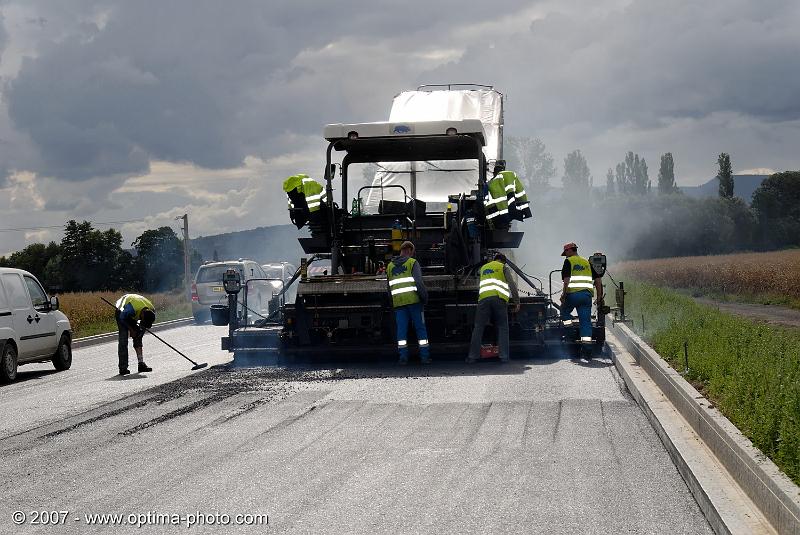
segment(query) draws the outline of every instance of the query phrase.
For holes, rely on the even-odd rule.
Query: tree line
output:
[[[132,242],[130,250],[124,250],[122,234],[113,228],[103,231],[93,228],[91,222],[70,220],[65,226],[64,236],[59,243],[52,241],[48,244],[34,243],[6,257],[0,257],[0,267],[12,267],[26,270],[34,274],[49,288],[64,292],[74,292],[104,290],[115,291],[123,289],[155,292],[172,290],[183,286],[184,261],[183,240],[179,238],[173,229],[166,226],[145,231]],[[193,250],[191,258],[192,270],[196,270],[202,262],[200,255]]]
[[[730,153],[721,153],[717,158],[718,197],[693,198],[683,194],[676,183],[675,160],[671,151],[661,155],[655,185],[650,179],[648,165],[644,157],[629,150],[614,168],[607,169],[605,187],[595,185],[587,160],[580,150],[571,151],[564,159],[561,197],[549,190],[550,182],[557,174],[554,158],[539,138],[511,138],[506,145],[508,168],[516,171],[524,182],[535,209],[534,222],[564,221],[564,213],[580,213],[584,230],[587,226],[600,227],[585,231],[601,242],[621,245],[618,254],[631,258],[682,256],[792,247],[800,247],[800,171],[788,171],[774,174],[766,178],[747,203],[734,196],[734,176]],[[579,225],[572,235],[581,235]],[[567,221],[559,231],[572,225]]]

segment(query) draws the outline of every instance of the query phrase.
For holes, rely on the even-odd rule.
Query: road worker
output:
[[[292,221],[298,228],[302,228],[309,220],[313,221],[325,212],[322,209],[327,199],[325,188],[322,184],[303,173],[287,177],[283,184],[283,188],[288,197],[288,204]]]
[[[506,164],[505,160],[498,160],[495,165],[494,170],[495,178],[501,177],[502,179],[507,201],[509,220],[515,220],[522,221],[528,218],[532,217],[529,201],[523,185],[516,173],[505,169]]]
[[[601,279],[587,260],[577,254],[577,245],[572,242],[563,245],[563,251],[561,255],[566,257],[562,268],[563,289],[561,296],[561,320],[566,325],[572,325],[572,310],[577,309],[579,325],[580,341],[583,345],[583,354],[591,353],[592,333],[591,315],[592,307],[592,297],[597,291],[597,302],[601,303],[603,299],[603,288]]]
[[[484,216],[490,229],[505,229],[509,227],[510,221],[508,199],[506,193],[504,176],[497,174],[487,182],[484,198]]]
[[[128,363],[128,337],[133,337],[133,345],[138,359],[138,372],[149,372],[153,370],[144,361],[142,340],[146,328],[151,328],[156,318],[154,307],[151,301],[139,294],[125,294],[116,301],[115,317],[118,327],[118,342],[119,374],[124,376],[129,374]]]
[[[509,269],[506,264],[506,257],[501,253],[496,253],[493,260],[483,265],[480,270],[478,303],[468,356],[466,362],[473,363],[479,358],[483,333],[486,326],[491,320],[497,329],[500,362],[508,362],[510,355],[508,314],[508,301],[513,301],[512,310],[515,314],[520,308],[518,289]]]
[[[408,342],[407,338],[409,321],[413,323],[419,345],[420,359],[423,364],[431,364],[431,359],[429,349],[429,345],[423,310],[428,298],[428,294],[423,279],[419,263],[414,258],[415,246],[408,240],[401,244],[400,255],[392,259],[386,268],[389,290],[395,315],[397,342],[399,357],[399,365],[406,365],[408,361]]]

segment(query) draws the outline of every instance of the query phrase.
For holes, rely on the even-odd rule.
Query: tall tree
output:
[[[89,221],[79,223],[71,219],[65,227],[65,233],[60,245],[61,253],[60,264],[58,271],[53,266],[53,272],[57,271],[61,273],[63,290],[70,291],[117,290],[123,287],[131,287],[136,283],[131,280],[132,255],[121,248],[122,236],[117,230],[111,229],[104,231],[95,230]]]
[[[606,191],[607,195],[611,196],[615,194],[615,178],[613,170],[610,167],[607,172],[606,183]]]
[[[752,201],[752,207],[761,220],[772,219],[792,219],[800,224],[800,171],[788,171],[774,174],[766,178],[753,194]]]
[[[627,182],[626,173],[626,166],[624,162],[621,162],[616,165],[615,171],[616,185],[616,189],[618,193],[623,194],[627,194],[629,191],[629,187]]]
[[[140,279],[145,290],[152,291],[170,290],[181,286],[183,277],[183,241],[179,239],[174,230],[166,225],[155,230],[145,230],[132,244],[137,253],[136,263],[140,273]]]
[[[644,195],[650,191],[651,185],[648,173],[648,167],[645,159],[636,155],[635,161],[633,192],[640,195]]]
[[[661,158],[658,179],[658,190],[660,194],[668,194],[675,193],[678,189],[675,182],[674,169],[674,161],[671,151],[662,155]]]
[[[718,164],[719,168],[717,178],[719,181],[719,196],[723,198],[732,198],[734,194],[734,180],[732,172],[732,166],[729,153],[721,153],[718,158]]]
[[[507,166],[509,170],[514,170],[525,184],[527,190],[535,192],[547,189],[550,185],[550,181],[557,173],[552,154],[547,151],[544,143],[539,138],[529,137],[512,137],[507,139],[505,147],[506,151]]]
[[[50,285],[50,281],[45,278],[47,263],[59,254],[59,245],[51,241],[48,245],[37,243],[31,244],[23,249],[12,254],[8,258],[0,256],[0,266],[5,267],[11,267],[28,271],[40,278],[45,285]]]
[[[651,183],[648,174],[648,168],[645,159],[630,151],[626,155],[624,161],[617,165],[616,172],[617,189],[620,193],[627,194],[635,194],[644,195],[650,191]]]
[[[586,159],[578,148],[565,157],[564,164],[564,173],[562,179],[564,190],[569,193],[584,193],[588,192],[592,184],[592,177]]]

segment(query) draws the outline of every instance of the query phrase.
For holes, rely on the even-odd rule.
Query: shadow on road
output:
[[[148,376],[137,373],[133,373],[125,376],[117,374],[104,380],[107,381],[122,381],[142,379],[146,379]]]
[[[60,372],[54,369],[50,369],[48,370],[36,370],[24,371],[20,370],[17,372],[17,376],[14,382],[10,383],[0,383],[0,387],[7,386],[24,382],[43,378]]]

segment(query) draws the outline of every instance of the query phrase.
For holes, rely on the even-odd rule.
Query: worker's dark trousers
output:
[[[118,347],[119,369],[123,370],[128,368],[128,340],[130,329],[126,323],[120,319],[120,312],[118,309],[115,313],[115,317],[118,327]],[[142,341],[143,331],[139,330],[137,335],[134,336],[133,343],[134,348],[142,348]]]
[[[492,296],[483,299],[478,302],[468,359],[473,360],[479,358],[483,333],[485,328],[490,321],[496,326],[498,333],[499,356],[501,360],[506,360],[510,358],[509,341],[508,308],[507,302],[496,296]]]

